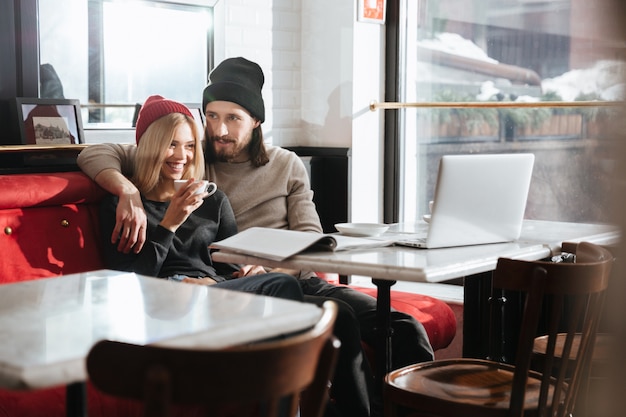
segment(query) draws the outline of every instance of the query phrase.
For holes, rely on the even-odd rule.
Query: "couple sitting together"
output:
[[[224,61],[211,72],[202,103],[206,116],[206,127],[203,150],[202,133],[188,108],[182,104],[156,95],[149,97],[141,108],[136,126],[137,146],[109,144],[92,145],[83,150],[78,159],[80,168],[112,195],[104,200],[101,207],[101,221],[104,238],[105,267],[191,283],[213,285],[218,287],[321,304],[330,298],[340,306],[333,334],[342,342],[327,415],[369,417],[373,391],[373,377],[361,346],[362,340],[371,345],[375,344],[376,302],[374,298],[350,288],[331,284],[311,272],[279,269],[267,270],[261,266],[221,264],[212,261],[208,245],[253,226],[289,229],[318,233],[322,231],[305,167],[297,155],[284,149],[264,144],[261,125],[265,119],[265,108],[261,92],[265,77],[259,65],[242,58],[231,58]],[[423,326],[408,314],[391,311],[393,369],[409,364],[433,359],[433,352]],[[196,180],[206,178],[216,183],[219,191],[209,195]],[[187,179],[187,185],[175,190],[174,180]]]

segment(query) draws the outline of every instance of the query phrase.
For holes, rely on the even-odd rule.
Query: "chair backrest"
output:
[[[302,417],[321,417],[328,397],[329,382],[332,378],[340,343],[332,334],[337,312],[337,305],[330,300],[324,304],[321,318],[313,328],[303,333],[280,340],[256,343],[223,350],[207,350],[172,348],[153,346],[142,346],[105,340],[94,345],[87,358],[87,371],[92,384],[100,390],[111,395],[144,401],[145,416],[167,416],[174,405],[201,406],[212,416],[233,415],[295,416],[299,406]]]
[[[511,399],[510,416],[522,416],[534,340],[536,336],[540,317],[546,320],[548,347],[541,371],[541,388],[538,400],[539,416],[562,416],[572,412],[580,384],[589,367],[603,302],[608,283],[613,257],[608,250],[590,243],[583,242],[576,245],[569,245],[570,250],[575,251],[575,262],[571,263],[499,259],[493,278],[493,289],[521,291],[526,297],[515,362],[515,373]],[[575,360],[559,362],[558,376],[551,378],[554,365],[556,335],[567,333],[562,355],[569,358],[573,340],[577,333],[580,338],[580,345]]]

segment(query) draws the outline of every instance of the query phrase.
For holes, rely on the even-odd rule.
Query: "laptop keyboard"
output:
[[[398,245],[403,246],[416,247],[420,248],[425,246],[426,244],[426,238],[424,237],[422,238],[414,238],[397,240],[395,243]]]

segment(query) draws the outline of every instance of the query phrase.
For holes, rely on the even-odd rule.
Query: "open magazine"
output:
[[[339,234],[321,234],[312,232],[256,227],[252,227],[221,241],[213,243],[210,247],[214,249],[218,249],[251,255],[263,258],[280,261],[308,249],[336,251],[387,246],[392,245],[393,241],[380,238],[352,237]]]

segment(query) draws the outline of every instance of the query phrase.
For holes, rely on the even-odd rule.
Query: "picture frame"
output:
[[[14,107],[20,140],[22,145],[60,145],[81,144],[85,143],[80,102],[76,99],[47,99],[16,97]]]
[[[386,14],[386,0],[357,0],[357,21],[362,22],[367,22],[381,24],[385,24]]]

